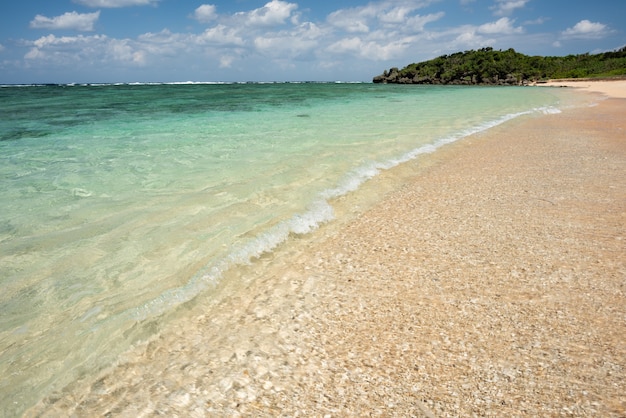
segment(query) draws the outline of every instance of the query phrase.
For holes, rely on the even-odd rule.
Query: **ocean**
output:
[[[357,193],[365,182],[383,172],[451,143],[519,116],[558,112],[574,96],[558,89],[522,87],[408,86],[361,83],[297,83],[239,84],[157,84],[1,86],[0,95],[0,416],[18,416],[38,401],[115,363],[117,358],[134,345],[168,328],[168,318],[184,316],[187,305],[197,297],[208,298],[230,270],[254,264],[256,259],[337,218],[334,202],[347,194]]]

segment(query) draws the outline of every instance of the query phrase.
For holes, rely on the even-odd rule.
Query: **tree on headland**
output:
[[[402,69],[392,68],[372,80],[377,83],[424,84],[507,85],[521,85],[548,79],[569,78],[586,78],[626,76],[626,46],[618,50],[593,55],[588,53],[561,57],[549,56],[530,56],[516,52],[513,48],[503,51],[489,47],[441,56],[428,61],[410,64]]]

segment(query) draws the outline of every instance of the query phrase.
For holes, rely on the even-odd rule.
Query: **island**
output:
[[[434,59],[409,65],[401,69],[394,67],[373,78],[373,83],[456,85],[528,85],[550,79],[587,78],[601,78],[622,77],[626,75],[626,46],[618,50],[596,54],[583,54],[560,57],[550,56],[529,56],[518,52],[511,48],[505,51],[495,50],[491,47],[440,56]]]

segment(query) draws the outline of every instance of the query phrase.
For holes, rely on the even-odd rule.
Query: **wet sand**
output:
[[[140,347],[94,383],[85,381],[40,403],[28,415],[59,416],[302,416],[437,416],[626,416],[626,152],[626,100],[608,98],[595,107],[567,110],[560,114],[521,117],[398,168],[414,175],[394,188],[394,169],[367,183],[370,192],[380,190],[381,200],[373,205],[357,205],[349,196],[337,205],[349,221],[335,222],[268,255],[224,281],[218,302],[197,301],[192,314],[176,320],[176,326]]]

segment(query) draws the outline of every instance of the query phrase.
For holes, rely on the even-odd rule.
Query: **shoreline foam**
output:
[[[114,413],[123,416],[160,412],[167,415],[292,416],[358,416],[362,414],[436,416],[492,415],[519,416],[571,414],[624,415],[626,403],[621,386],[626,376],[625,313],[626,267],[624,260],[625,161],[623,101],[608,100],[593,108],[568,110],[560,114],[522,117],[465,139],[402,169],[415,169],[415,177],[346,224],[324,226],[326,233],[303,238],[293,247],[281,249],[240,272],[239,290],[222,292],[226,295],[216,307],[199,301],[194,318],[179,321],[180,327],[150,342],[88,388],[62,396],[56,403],[39,406],[44,415],[72,412],[82,415]],[[374,188],[394,175],[392,170],[366,186]]]

